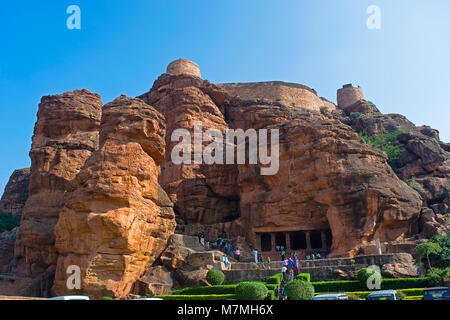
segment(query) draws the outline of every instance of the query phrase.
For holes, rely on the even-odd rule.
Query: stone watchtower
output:
[[[201,78],[201,74],[200,67],[194,62],[189,60],[183,59],[179,59],[172,62],[168,65],[166,73],[174,75],[189,75]]]
[[[359,86],[357,87],[353,87],[352,84],[347,84],[337,91],[337,101],[338,107],[342,109],[351,105],[365,98],[362,90]]]

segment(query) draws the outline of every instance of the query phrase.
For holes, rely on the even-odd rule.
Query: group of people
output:
[[[286,281],[292,281],[299,273],[300,264],[300,260],[298,258],[296,253],[295,253],[288,258],[286,256],[285,251],[282,255],[282,261],[283,263],[282,268],[283,280]]]
[[[229,256],[230,258],[234,257],[237,261],[240,261],[240,258],[241,252],[239,248],[236,248],[233,254],[233,247],[231,243],[224,240],[220,237],[219,237],[214,241],[216,245],[216,249],[225,253],[228,257],[225,257],[227,256],[222,257],[222,262],[224,262],[226,266],[230,264],[230,263],[228,259]],[[208,250],[211,248],[211,242],[210,238],[205,236],[206,235],[202,232],[197,232],[196,234],[198,238],[200,244]],[[226,259],[226,261],[223,260]]]

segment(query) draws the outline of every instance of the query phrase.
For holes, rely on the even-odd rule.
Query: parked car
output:
[[[321,294],[314,297],[313,296],[313,300],[348,300],[348,295],[344,293],[337,293],[333,294]]]
[[[367,300],[399,300],[399,298],[398,294],[396,290],[379,290],[381,291],[376,291],[371,293],[367,296]]]
[[[80,296],[74,295],[72,296],[63,296],[53,297],[46,300],[89,300],[91,299],[87,296]]]
[[[450,300],[450,289],[447,287],[436,287],[432,288],[428,288],[423,290],[423,296],[422,300]]]

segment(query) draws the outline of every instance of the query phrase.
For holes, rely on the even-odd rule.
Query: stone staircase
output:
[[[397,253],[395,254],[373,255],[368,255],[358,256],[352,259],[348,258],[321,259],[313,260],[300,260],[300,273],[309,273],[311,277],[311,281],[332,281],[347,278],[353,278],[360,268],[376,265],[381,269],[383,265],[401,263],[405,262],[410,254]],[[269,268],[266,263],[266,268],[255,268],[253,263],[242,263],[238,262],[232,264],[232,270],[224,271],[225,275],[225,283],[229,284],[244,281],[265,281],[268,277],[281,272],[282,265],[282,261],[272,261]]]

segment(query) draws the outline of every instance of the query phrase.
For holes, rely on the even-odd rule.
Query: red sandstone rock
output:
[[[28,190],[30,175],[30,168],[26,168],[14,171],[9,180],[2,197],[0,201],[0,210],[7,213],[11,213],[17,222],[20,222],[23,207],[28,197]]]
[[[81,292],[95,298],[106,296],[124,298],[130,291],[133,284],[165,249],[167,239],[175,230],[175,221],[171,202],[162,188],[158,185],[159,165],[164,158],[165,144],[164,140],[165,128],[164,118],[153,108],[142,101],[121,96],[110,104],[104,105],[100,130],[100,147],[88,160],[73,182],[71,190],[65,195],[64,206],[59,213],[59,219],[55,229],[56,239],[55,246],[59,253],[54,286],[55,293],[61,295],[73,292],[66,288],[67,269],[71,264],[81,267]]]
[[[34,277],[41,274],[56,264],[57,254],[54,245],[54,227],[58,219],[59,211],[62,207],[64,194],[67,189],[97,145],[101,110],[101,101],[99,95],[91,93],[87,90],[68,92],[60,95],[43,97],[39,108],[30,155],[32,164],[29,188],[29,197],[24,208],[18,239],[15,246],[18,272]]]

